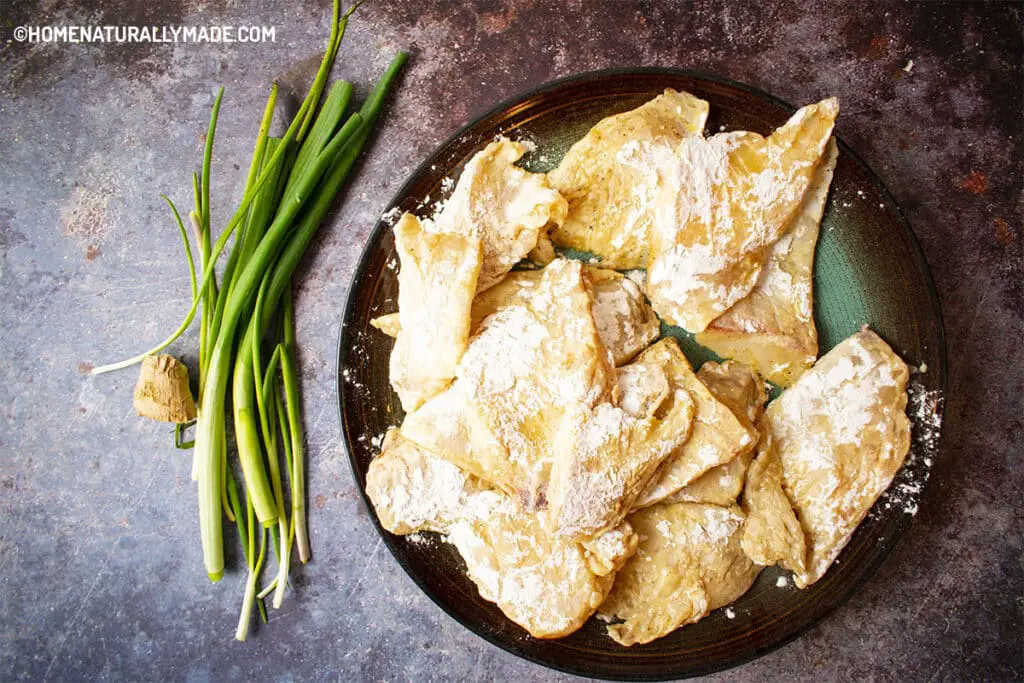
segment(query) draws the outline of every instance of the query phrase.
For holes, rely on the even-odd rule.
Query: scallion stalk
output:
[[[292,510],[291,521],[292,525],[291,532],[294,538],[300,561],[305,564],[310,558],[310,548],[306,529],[304,447],[301,420],[295,350],[294,318],[292,298],[289,291],[285,296],[284,305],[284,337],[281,361],[282,378],[287,408],[288,444],[289,475],[290,481]]]
[[[194,209],[188,213],[198,244],[199,278],[184,222],[173,203],[166,197],[182,236],[190,272],[192,301],[183,321],[170,337],[143,354],[92,370],[99,374],[132,365],[172,344],[193,322],[200,306],[199,396],[194,445],[193,476],[198,481],[200,524],[205,569],[212,582],[221,579],[224,569],[222,514],[237,525],[248,574],[236,638],[246,639],[254,604],[266,622],[265,596],[274,593],[273,605],[280,608],[288,584],[292,545],[304,563],[310,555],[306,524],[304,449],[295,343],[294,314],[290,291],[292,275],[364,147],[384,99],[407,56],[400,52],[356,114],[345,117],[354,87],[343,80],[331,86],[321,107],[319,103],[354,6],[339,17],[339,0],[334,0],[330,36],[315,79],[283,136],[269,136],[278,88],[272,87],[256,139],[241,202],[214,242],[211,227],[211,177],[214,140],[224,89],[219,89],[211,111],[200,174],[193,174]],[[234,433],[246,494],[243,506],[227,457],[226,405],[228,388],[232,391]],[[258,590],[268,537],[277,557],[277,573],[267,586]],[[262,367],[263,342],[271,321],[281,320],[267,368]],[[215,264],[233,235],[234,239],[218,288]],[[176,445],[183,446],[181,424],[175,429]],[[260,536],[260,552],[255,551],[257,528]],[[275,314],[284,295],[283,315]],[[289,507],[284,481],[291,489]],[[280,457],[282,449],[286,466],[282,472]]]
[[[271,177],[250,207],[248,216],[242,226],[229,255],[222,279],[223,286],[218,295],[211,328],[211,337],[216,338],[229,291],[233,283],[235,271],[240,262],[245,263],[244,246],[262,236],[262,226],[254,226],[253,224],[260,196],[266,194],[268,185],[272,193],[276,188],[276,178]],[[249,169],[243,194],[251,189],[255,183],[265,160],[265,155],[272,155],[276,145],[268,145],[268,137],[277,96],[277,83],[272,86],[266,103]]]
[[[293,162],[283,194],[287,196],[292,193],[296,184],[328,143],[336,130],[349,103],[353,90],[351,83],[344,81],[339,81],[332,86],[321,110],[317,116],[308,135],[303,142]]]
[[[250,205],[259,191],[269,179],[272,173],[284,159],[288,144],[293,140],[300,121],[312,104],[307,98],[300,107],[293,122],[282,138],[282,142],[274,153],[249,192],[245,193],[238,208],[226,225],[217,241],[212,247],[210,261],[204,265],[199,287],[204,288],[212,282],[214,278],[216,260],[239,224],[247,216]],[[178,339],[192,323],[202,300],[202,296],[196,296],[179,327],[166,339],[156,346],[140,354],[118,362],[96,367],[90,372],[94,375],[103,374],[137,364],[150,355],[158,353]]]
[[[176,206],[170,198],[162,194],[161,196],[171,209],[180,233],[183,242],[183,246],[189,270],[191,291],[193,299],[196,295],[197,287],[194,260],[187,232]]]

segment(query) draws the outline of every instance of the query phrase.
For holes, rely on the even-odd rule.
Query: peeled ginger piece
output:
[[[190,389],[188,371],[185,365],[170,355],[161,354],[148,356],[144,359],[141,365],[139,378],[134,391],[133,404],[138,415],[162,422],[179,423],[189,422],[197,417],[195,402]]]

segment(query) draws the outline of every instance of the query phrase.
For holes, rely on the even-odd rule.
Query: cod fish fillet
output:
[[[910,445],[909,421],[906,414],[908,367],[879,336],[866,327],[833,348],[768,408],[765,415],[782,468],[782,484],[806,537],[805,570],[796,572],[795,583],[802,588],[813,583],[824,575],[879,496],[885,491],[903,464]]]
[[[519,304],[504,308],[482,320],[456,370],[456,378],[450,388],[407,416],[401,430],[404,436],[518,499],[526,510],[543,508],[556,439],[571,418],[609,399],[615,379],[611,358],[598,336],[591,309],[592,302],[581,263],[560,258],[545,268],[539,282]]]
[[[716,398],[730,408],[739,421],[754,434],[760,431],[755,425],[760,421],[767,398],[762,380],[748,366],[731,360],[721,364],[709,361],[703,364],[696,376],[704,383]],[[729,506],[735,504],[743,489],[746,473],[754,454],[755,447],[753,443],[749,448],[741,452],[730,461],[709,470],[668,498],[668,502],[696,502]]]
[[[631,515],[630,522],[640,539],[636,552],[625,564],[618,574],[612,591],[599,609],[602,616],[611,622],[607,629],[610,637],[624,646],[646,643],[661,637],[681,626],[698,621],[712,610],[733,602],[749,589],[760,570],[743,553],[740,547],[740,536],[744,518],[740,508],[688,503],[654,505]]]
[[[454,465],[403,437],[398,428],[391,428],[386,435],[380,453],[371,462],[367,472],[365,490],[373,505],[382,526],[393,534],[404,535],[422,531],[447,533],[451,525],[462,516],[470,496],[487,489],[481,482]]]
[[[390,358],[390,380],[406,412],[414,411],[427,400],[446,389],[455,377],[455,369],[467,347],[470,330],[470,310],[481,266],[481,248],[479,239],[452,234],[434,234],[426,231],[414,215],[406,212],[395,226],[395,242],[400,261],[399,284],[399,330]]]
[[[576,631],[596,610],[610,591],[615,578],[615,572],[636,549],[637,539],[628,523],[624,522],[616,529],[586,546],[553,533],[545,512],[523,512],[509,496],[493,491],[477,494],[470,499],[467,514],[450,528],[449,539],[456,547],[466,563],[468,575],[474,582],[483,598],[495,603],[513,621],[538,638],[558,638]]]
[[[706,330],[696,336],[698,342],[722,356],[749,364],[765,378],[782,387],[788,387],[808,368],[812,366],[817,356],[817,335],[813,315],[813,291],[812,282],[814,258],[820,225],[838,155],[834,138],[828,145],[824,158],[815,173],[792,228],[772,246],[766,263],[753,290],[710,324]]]
[[[552,185],[568,200],[568,214],[564,223],[550,232],[551,240],[557,245],[593,253],[601,258],[601,265],[615,269],[646,268],[648,257],[648,235],[654,216],[646,196],[651,186],[643,171],[621,162],[622,155],[639,142],[657,142],[673,146],[688,137],[701,135],[708,115],[708,103],[688,93],[667,89],[664,93],[635,109],[603,119],[568,151],[559,166],[548,174]]]
[[[695,333],[703,332],[710,323],[753,290],[772,246],[790,229],[830,139],[838,108],[835,98],[802,108],[768,138],[749,132],[723,133],[707,138],[690,136],[674,147],[641,143],[626,162],[649,170],[657,180],[656,217],[651,233],[647,275],[647,293],[660,318]]]
[[[665,338],[640,354],[636,362],[660,362],[666,367],[671,386],[685,389],[696,406],[693,424],[687,439],[675,453],[669,456],[646,490],[635,501],[634,508],[645,507],[661,501],[675,493],[711,469],[729,462],[755,445],[757,441],[757,430],[738,418],[734,412],[714,395],[696,375],[673,338]]]
[[[560,535],[572,538],[585,538],[606,531],[621,522],[667,458],[685,443],[689,435],[696,405],[685,389],[669,380],[672,358],[666,355],[646,354],[643,358],[618,370],[618,405],[608,402],[599,404],[591,410],[584,410],[581,419],[570,421],[570,428],[564,431],[557,447],[548,494],[548,503]]]
[[[537,246],[539,237],[549,225],[559,225],[564,221],[567,210],[566,200],[551,186],[545,174],[531,173],[515,165],[528,149],[524,144],[501,137],[471,158],[458,180],[452,194],[431,227],[437,232],[458,234],[479,239],[482,244],[482,265],[477,287],[480,292],[496,284],[520,261]]]

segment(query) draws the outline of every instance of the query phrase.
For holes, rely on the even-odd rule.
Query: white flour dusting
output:
[[[670,524],[668,520],[663,519],[658,522],[656,528],[666,541],[667,545],[678,545],[684,547],[703,545],[714,547],[724,547],[731,537],[739,530],[743,523],[744,516],[729,509],[716,506],[703,506],[704,508],[700,524],[691,524],[687,523],[680,527]]]
[[[441,536],[427,534],[423,532],[417,532],[403,537],[409,542],[420,547],[432,547],[436,546]]]
[[[380,216],[380,220],[387,224],[388,226],[393,228],[398,221],[402,213],[399,207],[395,206],[385,212]]]
[[[908,403],[907,412],[911,422],[912,441],[903,468],[896,476],[891,487],[880,497],[881,509],[888,510],[894,508],[912,516],[918,512],[921,493],[928,478],[937,453],[942,427],[942,410],[944,399],[941,390],[928,390],[918,381],[911,381],[908,387]]]
[[[550,335],[525,306],[512,306],[499,311],[485,320],[480,331],[472,340],[461,361],[458,373],[470,383],[476,396],[488,396],[510,391],[519,379],[527,377],[541,352],[541,345]]]

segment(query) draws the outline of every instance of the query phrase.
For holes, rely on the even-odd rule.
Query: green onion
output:
[[[323,182],[322,191],[299,223],[278,261],[265,296],[267,305],[275,306],[290,282],[291,275],[319,225],[330,209],[335,195],[347,177],[369,135],[369,125],[365,125],[359,132],[354,144],[345,150]],[[292,494],[293,508],[297,509],[296,536],[300,554],[309,558],[309,545],[305,530],[305,503],[304,458],[302,443],[301,427],[297,427],[292,435],[293,459]],[[373,122],[379,114],[385,97],[407,58],[406,53],[399,53],[395,58],[360,110],[366,121]],[[290,411],[294,411],[293,424],[298,424],[299,416],[297,381],[294,361],[287,353],[282,356],[282,363],[289,365],[290,377],[285,378],[285,388]],[[252,343],[258,332],[251,326],[240,348]],[[242,363],[248,355],[241,353],[239,358]],[[235,427],[238,433],[239,421],[236,414]],[[243,422],[241,429],[249,429],[248,425]],[[269,490],[264,489],[266,497],[270,499]],[[286,325],[286,332],[292,326]]]
[[[260,191],[254,200],[244,236],[239,247],[239,262],[244,264],[249,261],[259,242],[265,233],[275,212],[281,187],[282,166],[278,166],[270,170],[271,175],[267,183]],[[274,154],[283,143],[282,138],[270,137],[266,140],[265,154],[270,155]],[[221,297],[225,305],[229,296],[225,295]],[[220,318],[224,315],[222,305]]]
[[[200,523],[206,569],[212,581],[218,581],[223,576],[223,560],[222,535],[218,494],[220,486],[217,458],[213,448],[223,427],[226,388],[237,327],[253,296],[265,271],[275,257],[295,217],[321,177],[361,124],[361,118],[355,113],[316,158],[290,194],[283,196],[278,212],[256,250],[231,286],[218,334],[209,357],[206,380],[200,402],[198,422],[196,428],[196,457],[199,463]],[[240,450],[259,448],[254,430],[248,434],[236,434]],[[247,487],[264,485],[265,477],[259,477],[259,472],[246,472]],[[275,520],[265,507],[257,506],[257,514],[264,525]],[[252,413],[236,410],[236,429],[241,415],[243,424],[252,419]],[[287,148],[283,144],[274,155],[279,155]],[[257,491],[249,488],[250,492],[260,500]],[[310,106],[307,98],[304,108]],[[243,458],[243,470],[247,461]]]
[[[288,436],[285,440],[292,498],[291,533],[295,540],[300,562],[307,563],[310,557],[309,542],[306,529],[304,451],[295,356],[294,322],[292,297],[289,293],[284,300],[284,339],[281,360],[282,377],[287,405],[287,416]]]
[[[230,253],[223,275],[223,281],[229,290],[239,261],[244,262],[247,255],[245,247],[262,237],[262,224],[254,217],[257,213],[261,198],[267,194],[273,194],[276,190],[276,169],[271,172],[271,176],[250,207],[248,216],[240,232]],[[275,82],[271,88],[259,129],[255,148],[250,164],[244,191],[249,191],[256,182],[266,154],[273,154],[276,144],[271,145],[268,136],[273,117],[273,112],[277,96],[277,86]],[[215,338],[219,330],[219,322],[223,315],[223,309],[227,301],[227,293],[221,292],[217,299],[213,319],[215,324],[210,333]]]
[[[218,118],[224,91],[223,86],[218,89],[212,110],[204,146],[202,169],[200,176],[200,194],[198,215],[193,214],[193,224],[198,223],[199,241],[202,267],[211,262],[210,191],[210,180],[213,146]],[[204,284],[202,293],[203,303],[200,332],[200,368],[199,372],[200,386],[205,384],[205,369],[208,364],[208,358],[204,358],[202,350],[207,348],[206,339],[216,336],[212,329],[217,295],[215,279]]]
[[[270,472],[270,478],[278,513],[277,526],[280,543],[278,558],[278,573],[275,580],[277,586],[272,603],[275,608],[279,608],[283,605],[284,592],[288,583],[291,549],[289,527],[284,507],[283,484],[281,477],[277,446],[279,414],[275,409],[269,412],[266,428],[270,435],[265,438],[267,446],[267,460]],[[279,398],[272,372],[276,368],[268,366],[268,380],[265,385],[267,395],[263,401],[275,408]]]
[[[179,423],[175,425],[175,447],[182,450],[191,449],[194,445],[194,440],[184,441],[183,438],[185,430],[194,425],[196,420],[191,421],[186,423]]]
[[[354,86],[345,81],[338,81],[332,88],[313,126],[295,158],[284,192],[285,197],[290,194],[318,155],[326,146],[341,120],[351,98]]]
[[[172,211],[182,239],[185,254],[189,268],[190,282],[192,295],[193,299],[196,295],[197,288],[195,272],[195,266],[191,248],[187,233],[179,213],[172,200],[165,195],[161,195]]]
[[[193,322],[200,308],[199,393],[194,442],[183,442],[186,425],[175,426],[175,445],[183,449],[194,443],[193,478],[198,481],[200,527],[205,569],[211,581],[218,581],[224,573],[222,515],[237,525],[248,574],[235,638],[246,639],[255,605],[266,622],[265,597],[274,592],[273,605],[280,608],[288,585],[292,545],[303,563],[311,557],[306,526],[305,459],[295,343],[294,313],[290,290],[293,273],[357,160],[406,55],[400,52],[358,111],[345,116],[355,88],[344,80],[334,84],[320,103],[349,18],[359,3],[340,15],[339,0],[334,0],[330,35],[319,69],[301,105],[281,138],[270,136],[278,86],[272,86],[261,120],[240,203],[214,242],[211,227],[211,179],[213,148],[224,89],[219,88],[211,111],[200,172],[191,176],[195,207],[188,215],[198,247],[198,272],[185,225],[174,203],[165,196],[181,234],[190,271],[192,302],[181,324],[167,339],[143,354],[92,370],[99,374],[132,365],[174,343]],[[232,469],[228,466],[227,393],[230,388],[237,459],[245,486],[244,507]],[[277,561],[277,571],[268,585],[258,590],[269,536]],[[235,237],[218,285],[215,265],[231,237]],[[262,362],[265,349],[271,352],[265,369]],[[257,528],[261,539],[256,553]]]
[[[293,220],[323,174],[362,126],[360,114],[354,114],[318,156],[290,194],[285,196],[271,226],[233,287],[220,332],[212,353],[208,383],[199,410],[200,417],[196,433],[196,448],[201,460],[208,455],[202,452],[217,434],[212,423],[203,421],[203,414],[223,414],[230,351],[234,343],[234,334],[242,313],[249,302],[247,298],[259,284],[276,253]],[[251,395],[255,384],[252,375],[252,348],[260,336],[251,322],[246,336],[240,345],[235,370],[235,388],[233,393],[236,435],[239,439],[239,454],[248,489],[253,497],[259,519],[265,525],[275,522],[277,516],[262,465],[261,451],[256,433]],[[267,305],[276,306],[278,295],[268,298]],[[318,200],[325,193],[318,193]],[[333,193],[327,202],[333,201]]]
[[[240,641],[245,641],[248,633],[253,603],[257,604],[264,622],[266,622],[265,608],[262,603],[262,599],[257,596],[256,586],[263,564],[266,542],[266,531],[261,529],[260,534],[261,540],[259,554],[255,554],[255,527],[252,504],[247,502],[246,516],[242,514],[239,496],[234,478],[229,476],[227,480],[227,488],[231,506],[233,509],[244,559],[249,570],[235,637]]]
[[[258,192],[268,180],[273,172],[283,160],[289,143],[293,140],[300,119],[311,106],[308,98],[303,103],[291,125],[282,139],[282,143],[272,156],[251,189],[244,194],[239,207],[224,228],[221,235],[211,249],[211,259],[202,267],[203,271],[199,287],[204,288],[214,281],[215,262],[239,224],[247,214],[250,206]],[[146,357],[160,352],[179,338],[190,326],[202,300],[202,296],[196,296],[182,323],[167,339],[147,351],[119,362],[96,367],[91,372],[94,376],[138,364]]]

